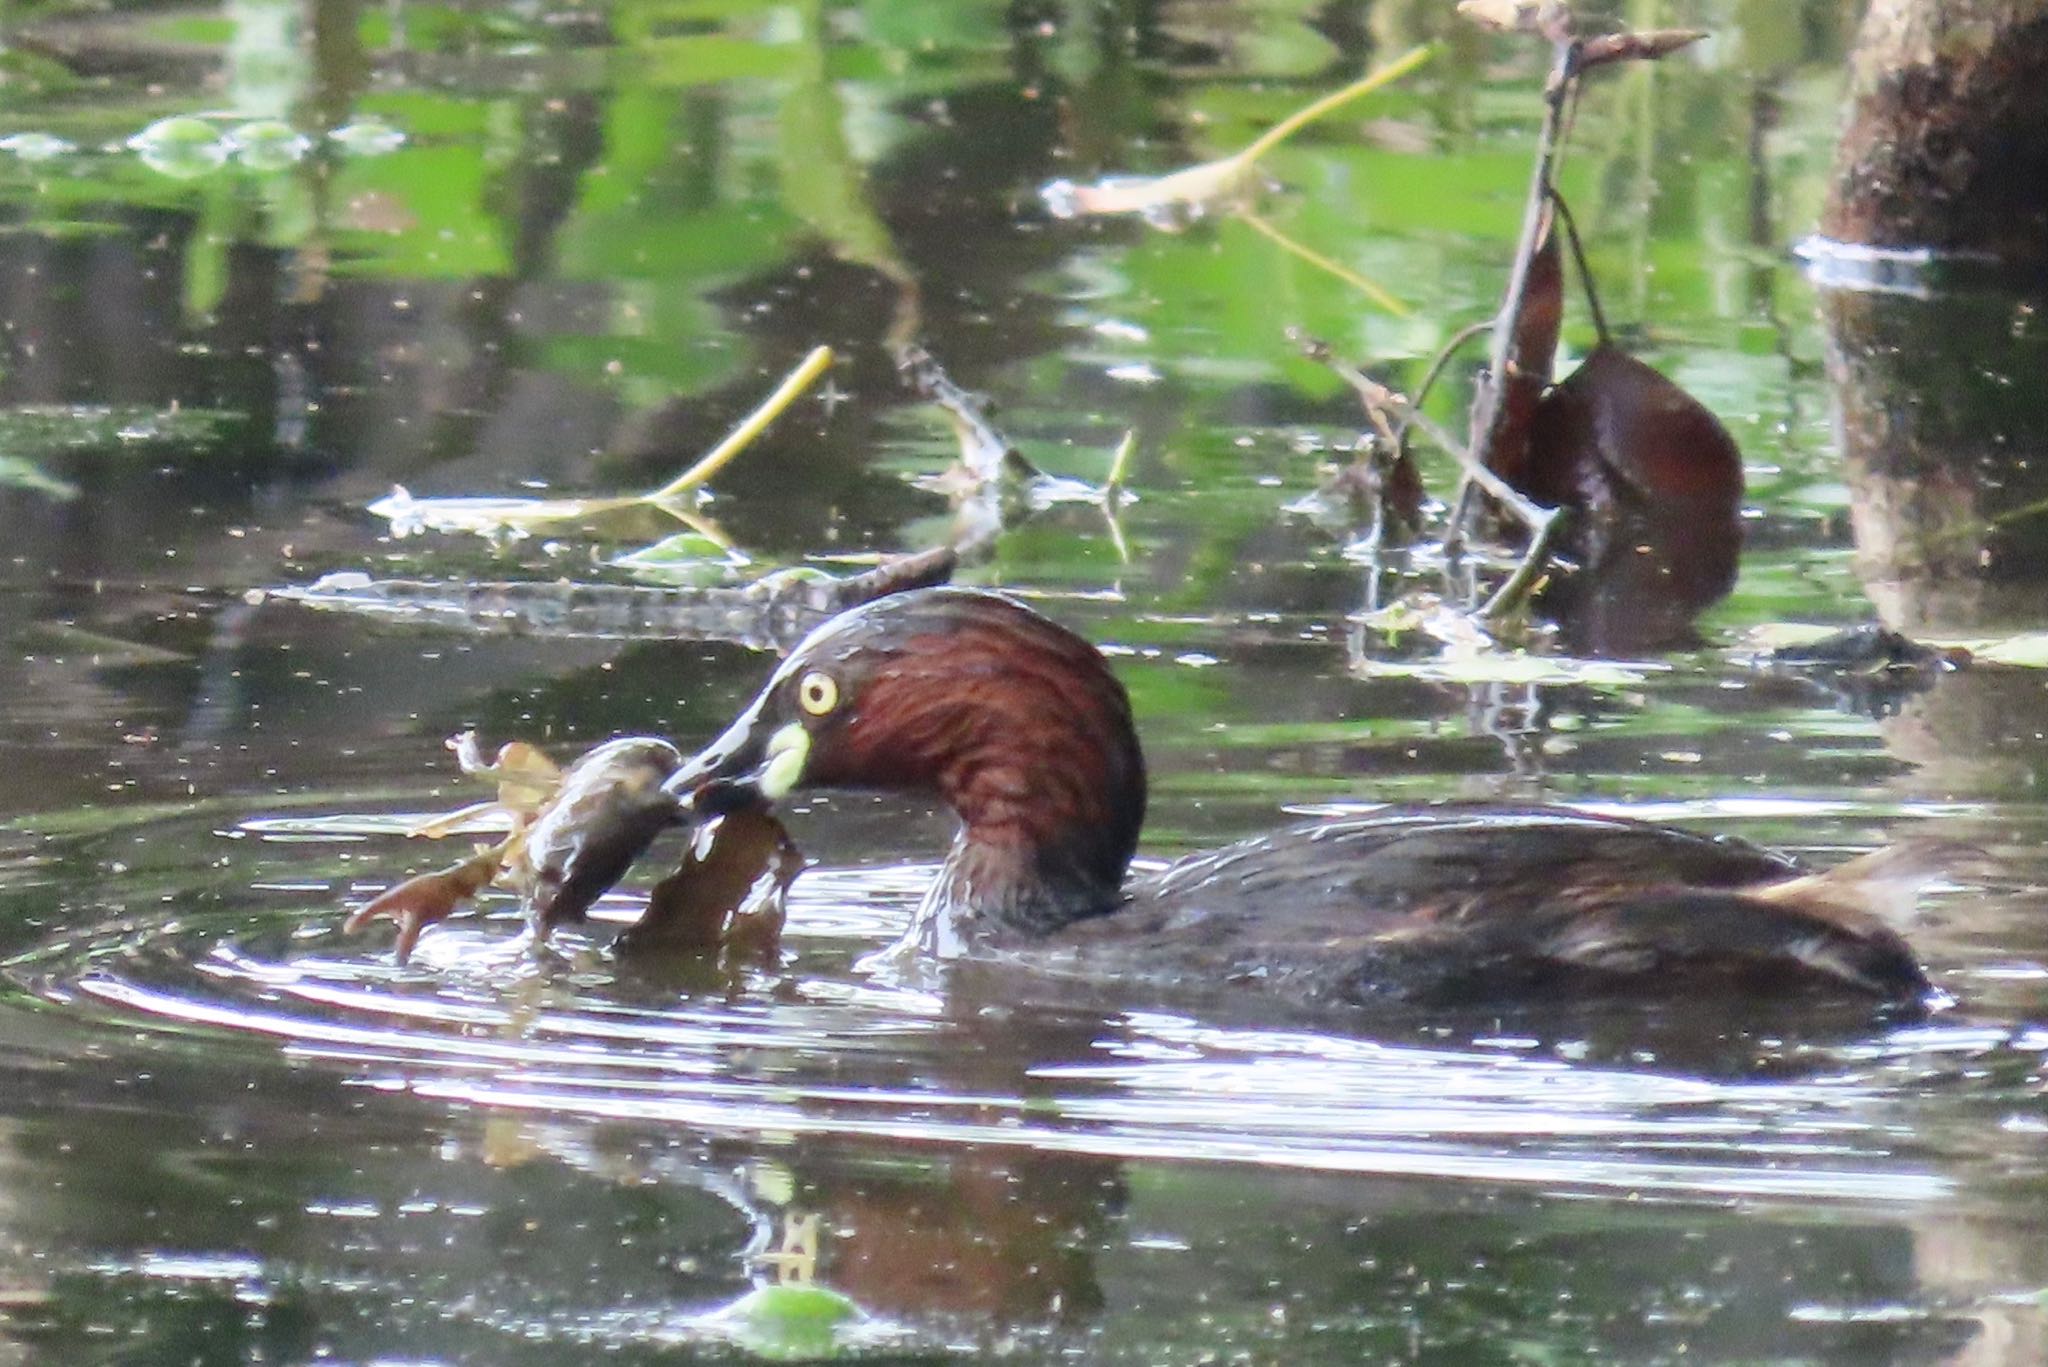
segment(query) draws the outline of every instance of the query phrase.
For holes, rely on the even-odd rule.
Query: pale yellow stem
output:
[[[1125,470],[1129,460],[1135,449],[1137,439],[1135,429],[1126,430],[1113,455],[1111,467],[1104,485],[1105,493],[1112,496],[1121,486]]]
[[[1254,230],[1301,259],[1360,290],[1382,308],[1404,318],[1412,313],[1408,307],[1376,283],[1289,237],[1253,211],[1243,208],[1237,216]]]
[[[835,358],[831,348],[823,345],[815,348],[766,400],[738,425],[713,449],[673,481],[641,497],[641,502],[658,503],[674,499],[707,481],[749,445],[814,382],[829,368]]]
[[[1233,158],[1249,164],[1308,124],[1345,104],[1362,97],[1409,73],[1429,60],[1435,53],[1433,45],[1423,44],[1414,48],[1388,65],[1290,114],[1248,145]]]

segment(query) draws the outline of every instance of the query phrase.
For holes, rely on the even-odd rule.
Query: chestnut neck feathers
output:
[[[792,655],[783,672],[798,676],[811,667],[835,673],[848,702],[814,737],[804,784],[935,792],[964,823],[921,915],[921,933],[937,945],[956,934],[980,938],[1009,930],[1034,935],[1116,908],[1145,812],[1146,776],[1126,693],[1092,644],[1008,597],[966,590],[932,589],[887,597],[827,628]]]

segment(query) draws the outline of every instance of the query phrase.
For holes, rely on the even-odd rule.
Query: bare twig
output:
[[[1565,230],[1566,240],[1579,276],[1588,308],[1594,323],[1599,343],[1603,346],[1611,344],[1611,336],[1573,214],[1563,196],[1553,186],[1550,191],[1551,202]]]
[[[737,426],[710,452],[672,481],[644,496],[644,501],[658,503],[674,500],[707,481],[759,436],[796,398],[830,367],[835,356],[829,347],[818,346],[784,379],[781,385]]]
[[[1545,111],[1523,222],[1502,307],[1495,321],[1487,380],[1476,402],[1472,422],[1473,454],[1482,463],[1488,462],[1498,442],[1506,416],[1505,381],[1509,357],[1526,298],[1530,268],[1544,241],[1555,169],[1563,148],[1563,125],[1577,79],[1577,41],[1568,38],[1557,43],[1552,70],[1545,92]]]
[[[1126,469],[1137,443],[1136,429],[1127,429],[1114,452],[1110,468],[1102,490],[1105,503],[1113,504],[1120,498]]]
[[[1460,492],[1473,486],[1483,490],[1526,525],[1531,537],[1513,573],[1477,612],[1482,620],[1495,620],[1521,607],[1549,564],[1549,547],[1562,516],[1562,510],[1534,503],[1480,463],[1453,434],[1415,407],[1407,397],[1386,387],[1334,355],[1326,343],[1295,333],[1295,339],[1303,346],[1305,354],[1325,365],[1355,389],[1377,429],[1389,431],[1388,415],[1419,429],[1459,463],[1465,475]]]
[[[1489,317],[1467,325],[1457,331],[1435,354],[1413,394],[1412,402],[1418,410],[1425,402],[1451,360],[1468,342],[1492,329],[1496,321]],[[1395,454],[1397,459],[1407,453],[1407,435],[1411,424],[1404,422],[1397,429],[1397,443]]]
[[[1533,535],[1546,530],[1559,511],[1536,503],[1508,485],[1501,477],[1477,463],[1471,450],[1440,424],[1415,407],[1407,397],[1387,387],[1333,354],[1327,343],[1298,333],[1294,335],[1308,357],[1322,363],[1354,388],[1382,433],[1390,431],[1389,415],[1417,428],[1459,462],[1467,479],[1475,483],[1527,526]]]
[[[1663,29],[1657,30],[1617,32],[1592,38],[1585,42],[1580,60],[1581,70],[1587,70],[1614,62],[1632,60],[1656,60],[1706,38],[1708,31],[1695,29]]]
[[[1513,572],[1479,610],[1479,616],[1486,620],[1497,620],[1519,609],[1538,584],[1550,561],[1549,546],[1562,520],[1562,509],[1547,509],[1541,525],[1535,528],[1521,558]]]

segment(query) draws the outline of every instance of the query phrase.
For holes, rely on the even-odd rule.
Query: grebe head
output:
[[[756,798],[780,799],[793,791],[834,787],[934,794],[946,802],[964,823],[926,911],[943,915],[953,929],[1038,932],[1115,907],[1144,816],[1146,780],[1126,693],[1093,645],[1013,598],[985,591],[938,587],[890,595],[831,619],[803,640],[731,726],[668,781],[667,790],[700,813]]]

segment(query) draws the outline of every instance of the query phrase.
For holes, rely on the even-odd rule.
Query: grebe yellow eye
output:
[[[822,716],[833,710],[838,701],[838,689],[835,681],[827,674],[816,670],[803,675],[798,688],[798,700],[804,711],[814,716]]]

